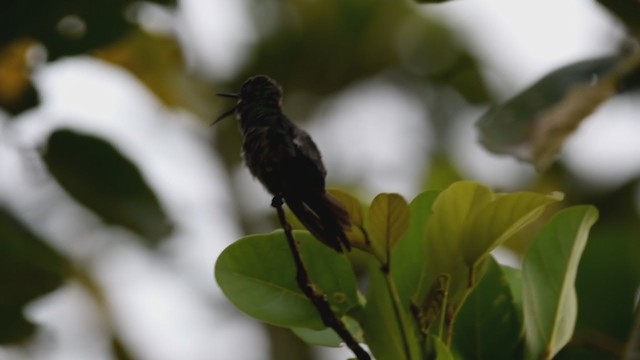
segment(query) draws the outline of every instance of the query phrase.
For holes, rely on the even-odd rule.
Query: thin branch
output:
[[[303,262],[298,242],[294,238],[290,224],[286,220],[283,208],[282,209],[283,202],[281,196],[275,196],[272,201],[272,207],[276,208],[279,220],[284,231],[293,257],[296,268],[296,277],[297,285],[317,309],[324,325],[334,330],[337,334],[353,352],[358,360],[371,360],[370,356],[359,344],[354,338],[352,334],[348,331],[343,323],[335,314],[331,309],[326,297],[311,280]]]

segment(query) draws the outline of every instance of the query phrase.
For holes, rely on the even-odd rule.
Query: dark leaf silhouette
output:
[[[66,191],[79,202],[92,210],[107,223],[122,226],[142,236],[152,246],[171,233],[172,227],[156,196],[146,183],[142,175],[133,163],[126,158],[108,142],[92,136],[84,135],[68,130],[57,130],[50,136],[46,151],[43,156],[48,169]]]

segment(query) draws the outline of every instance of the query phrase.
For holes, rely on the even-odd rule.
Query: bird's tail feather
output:
[[[327,245],[339,252],[342,252],[342,245],[350,251],[350,246],[345,231],[350,228],[351,224],[348,213],[340,203],[332,196],[326,192],[303,197],[291,194],[284,194],[284,199],[287,205],[300,221],[314,236]]]

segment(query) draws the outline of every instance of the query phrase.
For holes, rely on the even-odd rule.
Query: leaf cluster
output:
[[[349,237],[353,245],[366,253],[366,286],[361,286],[352,263],[353,258],[328,249],[304,231],[296,232],[311,279],[327,297],[334,311],[357,339],[367,344],[376,359],[523,358],[536,359],[553,357],[567,344],[572,335],[577,316],[577,299],[574,285],[579,262],[591,227],[597,218],[597,212],[593,206],[577,206],[564,209],[545,222],[524,257],[522,270],[498,264],[491,255],[492,250],[535,221],[542,221],[544,211],[563,197],[556,193],[546,195],[526,192],[496,193],[477,183],[462,180],[441,191],[428,191],[419,195],[409,204],[398,194],[379,194],[366,210],[357,199],[341,191],[333,191],[352,215],[354,225]],[[240,310],[261,321],[288,328],[308,343],[327,346],[338,346],[341,340],[329,329],[324,328],[316,310],[296,286],[294,265],[282,232],[247,236],[230,245],[219,257],[215,267],[216,280],[225,294]]]

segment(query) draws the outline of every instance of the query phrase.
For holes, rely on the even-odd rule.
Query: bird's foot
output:
[[[283,196],[280,194],[273,196],[273,198],[271,204],[271,206],[275,208],[279,208],[282,207],[283,203]]]

